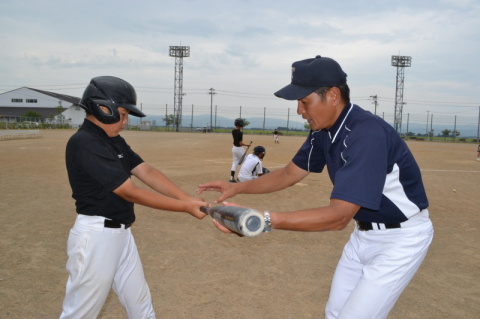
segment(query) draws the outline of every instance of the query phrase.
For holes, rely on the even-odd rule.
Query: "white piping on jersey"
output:
[[[313,142],[315,138],[313,138],[315,137],[311,138],[311,147],[309,152],[308,161],[307,171],[310,172],[310,162],[311,156],[313,149]],[[316,131],[312,133],[312,137],[313,136],[315,132],[319,132],[317,131]]]
[[[384,184],[383,193],[388,199],[394,203],[397,208],[408,218],[412,217],[420,211],[416,204],[409,200],[400,181],[399,174],[400,176],[400,170],[398,165],[394,164],[392,172],[386,175],[385,186]]]
[[[353,107],[352,103],[350,101],[350,108],[347,113],[339,127],[339,128],[335,134],[335,135],[332,140],[331,143],[333,144],[336,138],[344,123],[349,114]]]
[[[340,154],[342,160],[345,165],[347,162],[343,155],[343,150]],[[345,149],[348,148],[346,141],[347,137],[348,139],[348,134],[343,141],[343,146],[344,144]],[[348,132],[351,132],[351,128],[350,130],[346,125],[345,128]]]
[[[330,130],[329,132],[328,130],[327,132],[331,140],[332,145],[333,144],[335,140],[345,121],[353,107],[353,105],[350,101],[349,109],[337,131],[332,139]],[[307,171],[310,171],[310,162],[311,156],[313,149],[313,142],[315,138],[312,138],[311,141],[311,146],[308,158],[308,162]],[[343,159],[343,154],[341,154],[342,159],[345,163],[344,157]],[[351,130],[345,127],[346,129],[350,131]],[[318,132],[318,131],[319,130],[315,131],[312,133]]]
[[[344,124],[345,121],[349,114],[352,109],[352,103],[350,103],[350,108],[347,113],[337,131],[335,134],[335,135],[331,142],[333,144],[339,132]],[[343,156],[343,152],[341,152],[340,155],[343,162],[344,163],[346,163],[346,161],[344,157]],[[346,142],[345,142],[348,135],[347,135],[343,141],[343,145],[347,148]],[[345,126],[345,129],[349,131],[350,132],[351,130]],[[331,139],[331,134],[330,137]]]

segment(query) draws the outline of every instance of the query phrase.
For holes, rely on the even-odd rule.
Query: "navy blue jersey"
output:
[[[143,162],[142,158],[131,149],[121,136],[108,137],[102,129],[86,119],[80,129],[69,139],[66,149],[66,163],[68,175],[72,191],[72,196],[76,201],[76,211],[80,214],[105,217],[125,224],[135,222],[135,217],[132,203],[127,201],[112,192],[125,182],[131,175],[131,170]]]
[[[401,223],[429,206],[419,168],[407,145],[400,137],[393,127],[380,118],[356,105],[348,104],[344,109],[334,125],[329,130],[311,131],[305,142],[294,157],[292,161],[299,167],[310,172],[322,172],[326,164],[333,187],[331,198],[342,200],[362,206],[353,219],[361,221],[384,223]]]

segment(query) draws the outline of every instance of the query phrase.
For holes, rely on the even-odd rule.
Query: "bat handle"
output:
[[[200,212],[201,211],[206,214],[208,215],[209,213],[209,207],[205,206],[201,206],[200,208]]]

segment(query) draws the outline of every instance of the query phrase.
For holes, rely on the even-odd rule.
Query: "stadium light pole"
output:
[[[177,133],[181,124],[182,116],[182,112],[183,86],[183,58],[190,56],[190,46],[169,46],[169,57],[175,57],[175,71],[174,94],[174,123]]]
[[[394,127],[397,133],[401,134],[402,115],[404,102],[403,103],[404,80],[404,68],[411,66],[411,56],[391,56],[391,65],[397,67],[396,84],[395,112],[394,115]]]

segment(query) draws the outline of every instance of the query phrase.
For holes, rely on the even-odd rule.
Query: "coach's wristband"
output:
[[[271,224],[270,213],[268,211],[264,211],[264,218],[265,226],[263,232],[270,232],[272,229]]]

